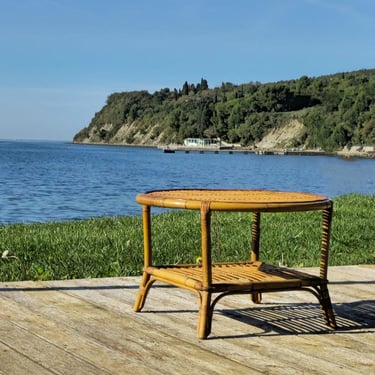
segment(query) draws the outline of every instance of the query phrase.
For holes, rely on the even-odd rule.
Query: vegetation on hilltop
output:
[[[153,145],[175,143],[182,143],[184,138],[191,137],[219,138],[227,143],[239,143],[243,146],[252,146],[261,141],[264,136],[272,130],[280,128],[296,120],[303,125],[303,131],[287,147],[321,148],[328,151],[356,144],[375,144],[375,69],[314,77],[303,76],[298,79],[264,84],[253,82],[239,85],[224,83],[219,87],[209,88],[207,80],[203,79],[197,85],[185,82],[181,89],[164,88],[151,94],[146,91],[135,91],[110,94],[103,108],[97,112],[88,126],[75,135],[74,142]]]

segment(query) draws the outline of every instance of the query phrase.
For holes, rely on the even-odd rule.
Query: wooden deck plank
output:
[[[100,343],[91,338],[84,335],[77,325],[70,325],[63,324],[63,320],[55,317],[51,313],[53,309],[49,309],[49,313],[45,314],[41,311],[36,313],[31,306],[26,307],[17,301],[12,300],[8,300],[5,305],[5,309],[0,309],[0,322],[7,320],[12,321],[14,316],[21,315],[26,317],[17,323],[18,326],[36,336],[41,337],[48,342],[52,342],[57,347],[64,351],[67,355],[71,354],[79,358],[84,358],[94,366],[99,366],[103,371],[96,370],[98,373],[121,373],[126,367],[130,371],[134,365],[134,360],[130,359],[133,354],[129,349],[127,356]],[[143,367],[147,373],[154,374],[162,374],[158,371],[153,371],[146,366],[141,361],[135,365],[138,371]],[[30,342],[34,341],[34,346],[38,348],[39,344],[38,340],[31,337]],[[68,368],[72,369],[73,363],[69,362]],[[96,373],[92,370],[84,373]],[[15,345],[11,339],[11,346]],[[108,372],[102,369],[110,369]],[[36,305],[41,307],[41,304]],[[48,350],[49,354],[52,351]]]
[[[70,368],[74,368],[77,374],[110,374],[110,372],[105,371],[82,358],[77,357],[66,351],[64,348],[56,346],[55,343],[45,339],[43,331],[37,334],[17,325],[12,322],[5,321],[1,323],[0,333],[2,342],[6,344],[10,348],[22,352],[25,357],[39,364],[46,369],[50,369],[53,372],[60,374],[71,374]]]
[[[196,346],[185,342],[174,336],[159,330],[152,330],[146,325],[136,320],[126,319],[120,315],[94,305],[85,303],[81,298],[77,298],[64,292],[48,291],[41,292],[34,290],[30,292],[25,291],[21,292],[15,291],[10,293],[8,297],[27,308],[32,313],[40,316],[42,320],[48,319],[57,321],[60,326],[68,327],[70,331],[79,331],[80,335],[114,351],[122,353],[123,357],[123,363],[122,370],[134,374],[141,373],[139,368],[147,366],[151,371],[165,373],[163,368],[167,367],[168,373],[177,373],[181,371],[185,373],[199,374],[208,369],[213,374],[221,372],[216,372],[214,357],[222,362],[222,368],[229,374],[247,374],[250,367],[234,363],[230,360],[223,359],[209,352],[201,351],[192,371],[191,358],[195,358]],[[84,354],[81,350],[80,356],[89,357],[90,363],[97,359],[103,365],[103,357],[102,352],[93,357],[85,350]],[[66,342],[55,335],[53,339],[61,345],[74,345],[76,340]],[[29,327],[31,331],[36,327]]]
[[[329,268],[330,292],[339,327],[334,333],[324,325],[315,297],[307,292],[289,292],[265,294],[261,305],[253,305],[247,296],[229,296],[219,301],[214,314],[212,335],[206,340],[197,340],[196,333],[198,304],[195,295],[190,292],[156,283],[151,290],[143,312],[135,314],[132,309],[139,282],[139,277],[35,282],[0,283],[0,374],[69,374],[74,373],[97,374],[198,374],[202,373],[219,374],[243,374],[256,373],[279,374],[324,374],[328,373],[353,374],[375,374],[375,266],[347,266]]]
[[[35,374],[46,375],[50,375],[53,373],[46,369],[39,364],[34,360],[27,357],[13,348],[6,345],[0,340],[0,374],[3,375],[9,374],[16,375]]]

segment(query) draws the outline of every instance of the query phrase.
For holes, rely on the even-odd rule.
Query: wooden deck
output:
[[[143,312],[135,314],[132,309],[140,278],[118,278],[33,282],[0,283],[0,374],[67,374],[71,375],[102,374],[226,374],[351,374],[375,374],[375,266],[329,267],[330,292],[339,328],[333,332],[324,325],[315,296],[305,292],[289,292],[266,294],[261,305],[255,305],[244,295],[226,297],[218,303],[213,318],[212,335],[206,340],[198,340],[196,334],[198,305],[195,295],[187,291],[156,283],[151,290]]]

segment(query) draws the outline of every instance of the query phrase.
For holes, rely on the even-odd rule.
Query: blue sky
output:
[[[367,0],[154,0],[0,0],[0,139],[34,139],[71,140],[78,131],[89,124],[95,113],[101,109],[109,95],[114,92],[146,89],[151,92],[164,88],[181,88],[184,82],[197,83],[203,76],[211,87],[220,86],[222,82],[243,83],[254,81],[269,82],[298,78],[304,74],[310,77],[375,67],[375,1]]]

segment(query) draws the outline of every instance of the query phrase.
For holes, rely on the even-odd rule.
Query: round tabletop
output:
[[[330,207],[332,203],[327,197],[322,195],[309,193],[267,190],[243,190],[213,189],[174,189],[170,190],[162,190],[152,191],[137,195],[136,202],[143,205],[170,208],[193,209],[200,209],[203,203],[208,203],[211,210],[232,211],[274,211],[317,210]]]

